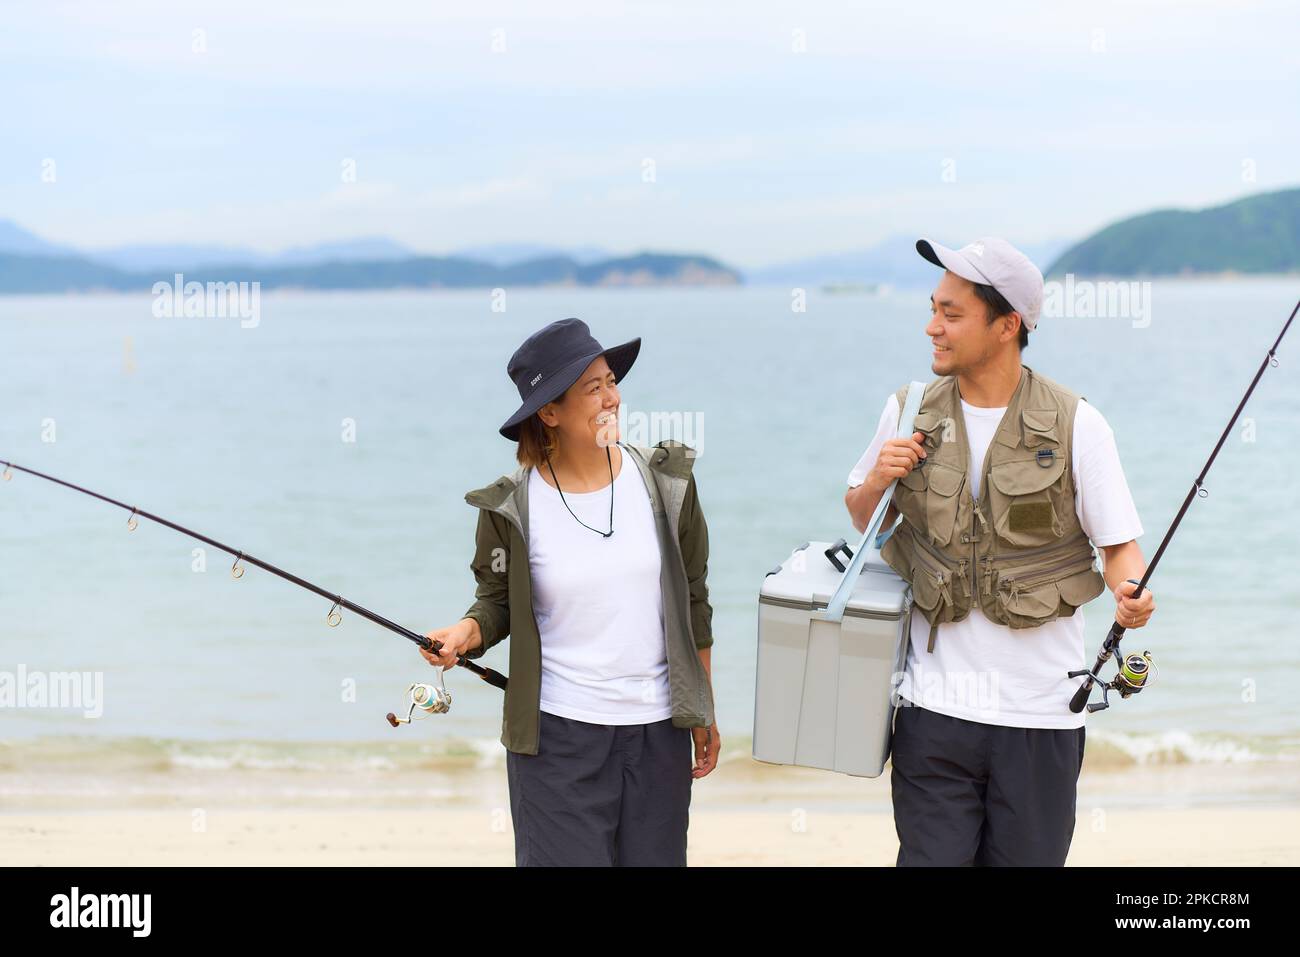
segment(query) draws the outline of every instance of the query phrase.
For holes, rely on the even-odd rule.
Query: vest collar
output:
[[[1030,380],[1033,374],[1030,368],[1022,364],[1020,379],[1016,389],[1012,396],[995,437],[995,441],[1009,448],[1015,448],[1021,445],[1022,430],[1021,417],[1024,402],[1028,395],[1030,386]]]

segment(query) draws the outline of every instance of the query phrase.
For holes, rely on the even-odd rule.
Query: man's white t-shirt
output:
[[[965,620],[939,624],[934,651],[927,653],[930,625],[921,613],[913,613],[906,670],[899,686],[900,696],[929,710],[977,722],[1015,727],[1064,729],[1084,726],[1086,712],[1070,713],[1068,702],[1083,679],[1067,679],[1067,672],[1085,667],[1085,621],[1082,607],[1072,615],[1028,629],[1014,629],[990,621],[976,605]],[[1098,410],[1080,398],[1074,423],[1072,472],[1078,520],[1095,547],[1119,544],[1138,538],[1143,532],[1121,465],[1111,428]],[[968,488],[978,498],[984,457],[1007,409],[975,407],[960,400],[971,452]],[[900,409],[895,394],[888,397],[873,440],[847,478],[850,488],[861,484],[874,464],[885,441],[896,436]]]
[[[574,515],[591,528],[608,531],[610,520],[610,487],[588,493],[558,492],[532,468],[528,488],[528,532],[533,604],[540,635],[542,661],[540,711],[595,724],[622,725],[649,723],[671,717],[661,581],[661,557],[651,501],[639,468],[624,451],[620,470],[614,480],[614,534],[607,539],[579,524]]]

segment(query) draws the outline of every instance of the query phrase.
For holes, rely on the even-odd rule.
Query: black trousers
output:
[[[693,748],[690,729],[674,727],[670,719],[648,724],[615,726],[587,723],[542,712],[538,755],[507,753],[507,769],[517,866],[685,866]]]
[[[897,710],[893,736],[891,784],[895,821],[900,843],[897,866],[955,866],[988,865],[1063,866],[1075,828],[1077,783],[1085,746],[1085,729],[1032,729],[986,724],[943,715],[910,704]]]

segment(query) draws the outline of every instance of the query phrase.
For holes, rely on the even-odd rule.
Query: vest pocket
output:
[[[964,472],[951,466],[934,463],[923,467],[928,473],[928,492],[926,496],[926,519],[928,536],[934,544],[943,547],[950,543],[954,535],[960,500],[958,494],[964,485],[966,478]]]
[[[1023,427],[1022,431],[1023,441],[1026,448],[1033,449],[1046,445],[1054,447],[1059,445],[1056,429],[1057,415],[1057,410],[1033,410],[1027,409],[1022,411],[1021,418]]]
[[[1048,544],[1061,538],[1064,532],[1062,520],[1057,510],[1057,500],[1063,497],[1057,486],[1063,475],[1066,463],[1064,453],[1058,448],[1044,448],[1036,457],[997,464],[990,469],[990,497],[997,535],[1008,545],[1015,547],[1028,547]]]
[[[914,418],[912,431],[921,433],[923,437],[921,445],[927,454],[909,474],[900,479],[900,483],[907,485],[916,490],[924,489],[932,464],[943,441],[945,432],[949,430],[950,420],[931,410],[919,412]]]
[[[1025,628],[1037,626],[1058,617],[1060,605],[1060,592],[1056,582],[1050,581],[1024,587],[1013,581],[1009,588],[1000,588],[997,594],[997,603],[1004,617],[1004,623],[1013,628]]]
[[[1079,608],[1105,590],[1104,580],[1089,559],[1089,566],[1072,572],[1069,566],[1054,573],[1064,577],[1023,581],[1013,577],[999,578],[994,603],[997,614],[988,617],[1012,628],[1029,628],[1063,617],[1069,617]]]
[[[916,529],[923,529],[927,523],[927,505],[928,466],[917,466],[899,479],[893,494],[893,503],[901,515]]]
[[[1058,584],[1061,601],[1072,609],[1080,607],[1107,590],[1104,578],[1094,567],[1061,580]],[[1063,607],[1062,614],[1066,613]]]
[[[917,413],[913,420],[913,431],[923,433],[930,441],[924,444],[929,446],[928,451],[933,452],[938,446],[943,433],[938,431],[946,424],[947,419],[935,410],[924,410]],[[937,438],[935,432],[940,432]]]
[[[939,562],[928,557],[923,550],[924,546],[914,543],[911,547],[911,587],[915,604],[926,613],[926,618],[933,623],[951,620],[953,604],[954,573]]]
[[[898,480],[900,485],[915,492],[924,492],[927,486],[927,472],[928,466],[918,465]]]

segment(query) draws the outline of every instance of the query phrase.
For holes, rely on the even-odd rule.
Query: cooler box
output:
[[[874,546],[866,557],[838,622],[819,619],[844,576],[849,549],[842,540],[836,543],[807,542],[764,578],[760,591],[753,756],[763,762],[820,768],[865,777],[879,777],[888,756],[898,684],[905,666],[912,606],[910,588],[882,559]]]
[[[879,777],[889,753],[898,688],[906,664],[912,604],[910,587],[883,561],[879,549],[894,530],[882,528],[897,482],[894,478],[880,497],[855,553],[843,541],[806,543],[766,576],[760,589],[753,756],[760,761],[820,768],[865,777]],[[901,411],[896,436],[909,438],[927,386],[912,380]]]

